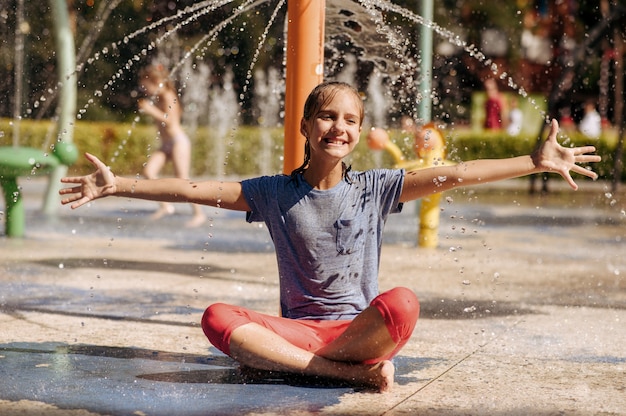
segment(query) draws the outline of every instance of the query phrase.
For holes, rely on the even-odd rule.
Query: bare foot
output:
[[[346,377],[349,381],[359,385],[374,389],[381,393],[390,392],[393,388],[394,383],[395,367],[391,361],[385,360],[373,365],[357,364],[352,368],[354,372]]]
[[[153,213],[150,217],[151,220],[157,220],[169,215],[173,215],[175,211],[175,208],[171,205],[167,204],[163,204],[158,210]]]
[[[393,388],[394,383],[395,367],[391,361],[386,360],[376,364],[377,365],[371,368],[371,375],[370,380],[374,386],[378,388],[379,392],[390,392]]]
[[[206,220],[206,216],[202,214],[197,214],[192,217],[192,219],[188,221],[185,225],[186,228],[194,228],[198,227],[203,224]]]

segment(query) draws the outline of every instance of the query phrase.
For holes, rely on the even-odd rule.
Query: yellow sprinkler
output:
[[[368,133],[367,138],[368,146],[373,150],[384,150],[391,154],[395,162],[395,168],[403,168],[409,171],[444,165],[454,164],[445,159],[445,142],[443,136],[432,122],[421,127],[416,127],[410,122],[411,129],[405,129],[413,132],[414,140],[414,149],[417,159],[406,160],[400,148],[390,140],[387,132],[380,128],[372,128]],[[438,232],[440,216],[439,206],[441,198],[441,193],[436,193],[422,199],[419,212],[419,222],[418,247],[435,248],[438,244]]]

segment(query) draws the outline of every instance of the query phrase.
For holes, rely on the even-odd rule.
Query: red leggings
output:
[[[352,320],[313,320],[293,319],[268,315],[255,312],[245,308],[221,303],[217,303],[208,307],[203,316],[201,324],[205,334],[211,343],[225,354],[230,355],[229,343],[232,332],[238,327],[248,323],[256,323],[276,333],[297,347],[313,352],[330,343],[345,331],[350,324]],[[373,363],[392,358],[404,346],[411,336],[419,315],[419,303],[417,298],[411,290],[402,287],[398,287],[385,292],[379,295],[371,302],[370,306],[376,307],[383,317],[387,328],[392,338],[397,344],[396,348],[385,356],[367,361]]]

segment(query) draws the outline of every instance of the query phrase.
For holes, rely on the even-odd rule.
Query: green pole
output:
[[[424,125],[431,121],[432,102],[431,98],[432,78],[432,61],[433,39],[432,29],[426,25],[420,25],[420,43],[421,57],[420,70],[421,78],[419,87],[419,91],[422,96],[418,108],[418,124]],[[420,2],[420,14],[426,21],[433,21],[433,0],[424,0]]]
[[[24,37],[23,26],[25,22],[24,19],[24,0],[18,0],[16,7],[15,47],[14,82],[15,86],[13,123],[13,146],[16,147],[19,145],[20,137],[20,125],[22,113],[23,76],[24,68]]]
[[[432,29],[423,23],[420,27],[420,48],[421,52],[420,71],[420,81],[419,90],[421,97],[418,108],[418,118],[417,123],[423,126],[429,123],[432,118],[432,101],[431,97],[432,83],[432,68],[433,34]],[[421,200],[419,215],[420,224],[418,232],[418,247],[432,248],[437,247],[438,241],[439,209],[439,202],[442,194],[435,194]],[[422,0],[420,3],[420,14],[425,21],[433,22],[433,4],[434,0]]]
[[[6,217],[5,229],[7,237],[23,237],[25,229],[25,210],[22,195],[17,183],[17,178],[12,176],[0,178],[0,186],[2,187],[6,204]]]
[[[69,159],[75,158],[76,151],[72,143],[76,110],[77,92],[77,76],[76,72],[74,36],[71,30],[67,0],[50,0],[55,37],[57,64],[57,74],[60,86],[58,132],[54,150],[55,155],[63,162],[50,173],[47,193],[44,200],[43,211],[45,215],[54,215],[57,211],[60,204],[60,198],[58,194],[60,187],[60,179],[67,174],[67,167],[68,163],[64,163],[64,159],[69,155]]]

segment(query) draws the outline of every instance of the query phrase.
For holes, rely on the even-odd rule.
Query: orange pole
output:
[[[325,5],[325,0],[288,0],[288,13],[286,59],[286,86],[285,109],[284,138],[284,158],[283,171],[286,175],[301,165],[304,159],[304,146],[305,140],[300,131],[300,124],[303,113],[303,106],[310,91],[323,80],[324,39]]]

